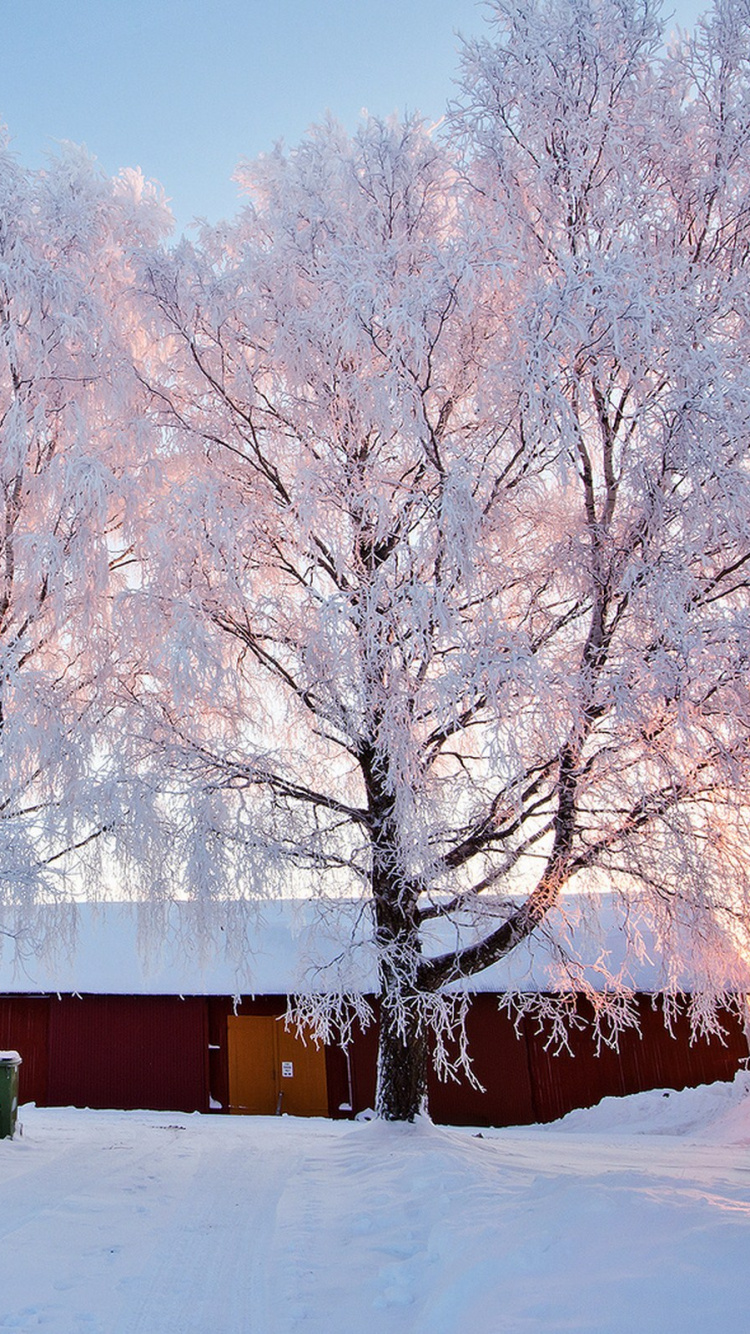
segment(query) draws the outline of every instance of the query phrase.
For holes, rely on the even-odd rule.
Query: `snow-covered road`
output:
[[[521,1334],[526,1331],[620,1331],[624,1334],[719,1333],[748,1329],[746,1279],[750,1250],[750,1077],[741,1074],[733,1084],[669,1095],[645,1094],[573,1115],[554,1127],[485,1131],[477,1138],[470,1131],[282,1119],[23,1109],[24,1137],[0,1143],[0,1330],[77,1334],[462,1334]]]

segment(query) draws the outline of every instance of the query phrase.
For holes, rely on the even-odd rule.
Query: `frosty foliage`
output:
[[[129,275],[128,252],[139,241],[152,243],[164,229],[163,206],[139,184],[135,174],[110,183],[80,149],[65,147],[43,172],[23,171],[2,138],[0,149],[0,925],[22,953],[41,941],[34,923],[34,904],[67,897],[83,850],[92,847],[109,817],[102,807],[105,758],[96,736],[106,710],[105,689],[113,676],[107,630],[109,594],[118,563],[118,519],[123,507],[123,464],[134,380],[123,294]]]
[[[547,921],[566,888],[614,888],[628,903],[625,961],[577,957],[574,931],[559,937],[560,976],[591,995],[604,1042],[633,1021],[627,960],[642,954],[644,933],[664,959],[663,986],[673,994],[691,978],[697,1026],[711,1025],[717,1002],[743,985],[746,944],[750,513],[747,259],[750,107],[747,6],[721,2],[706,23],[665,52],[657,8],[648,0],[492,0],[489,37],[464,47],[460,94],[441,139],[416,121],[365,121],[354,138],[327,122],[289,153],[279,149],[237,173],[249,201],[235,221],[141,262],[148,331],[141,368],[160,442],[134,520],[143,575],[129,614],[153,625],[136,695],[173,786],[163,812],[175,818],[183,891],[218,896],[297,891],[335,903],[359,894],[380,959],[381,1112],[414,1115],[428,1029],[447,1072],[444,1036],[462,1017],[447,988],[496,963]],[[345,929],[338,986],[312,987],[294,1012],[322,1034],[349,1024]]]
[[[466,985],[537,931],[551,932],[563,1001],[535,1000],[556,1025],[577,990],[589,994],[602,1042],[633,1022],[632,968],[648,947],[663,960],[662,985],[674,997],[689,979],[696,1027],[710,1027],[725,996],[746,989],[748,866],[750,471],[749,251],[750,17],[745,0],[721,0],[703,24],[668,47],[652,0],[490,0],[488,37],[464,46],[459,93],[440,135],[415,120],[365,120],[353,138],[331,122],[237,172],[248,201],[235,219],[169,251],[155,243],[159,204],[134,177],[111,186],[73,155],[42,177],[24,175],[6,154],[3,469],[13,604],[0,625],[8,668],[8,866],[17,865],[31,824],[68,811],[69,842],[104,825],[120,835],[131,892],[159,902],[188,896],[207,930],[217,903],[235,914],[267,895],[315,895],[327,914],[343,907],[340,947],[293,1012],[322,1035],[368,1017],[350,982],[362,930],[378,955],[382,1113],[413,1118],[422,1103],[428,1035],[445,1074],[466,1059],[447,1039],[462,1023]],[[590,893],[594,918],[601,888],[623,898],[622,957],[565,921],[565,890]],[[99,760],[112,777],[91,794]],[[108,730],[92,740],[106,698]]]

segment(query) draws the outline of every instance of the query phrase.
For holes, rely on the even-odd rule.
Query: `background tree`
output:
[[[429,1029],[444,1033],[461,1008],[448,991],[500,960],[542,924],[559,923],[566,886],[615,887],[632,905],[629,946],[640,949],[642,923],[655,932],[673,993],[689,954],[700,1021],[736,980],[726,932],[744,940],[747,898],[749,479],[747,317],[747,13],[731,4],[666,56],[650,3],[564,0],[553,4],[492,4],[492,37],[466,48],[449,152],[417,124],[367,122],[353,141],[327,125],[286,156],[281,151],[240,173],[252,200],[237,222],[147,264],[143,282],[154,325],[144,370],[161,441],[141,510],[144,587],[129,603],[145,606],[155,650],[131,663],[130,689],[150,718],[151,743],[171,778],[163,810],[181,817],[173,846],[187,881],[209,896],[293,887],[337,901],[359,890],[370,917],[380,979],[379,1114],[412,1120],[424,1102]],[[345,978],[331,997],[309,997],[302,1015],[341,1018]],[[628,1005],[604,998],[599,1014],[614,1027],[630,1021]],[[574,945],[565,963],[573,986],[582,982]],[[608,981],[627,1002],[627,965]]]
[[[104,752],[97,749],[97,731],[105,708],[101,688],[110,671],[107,648],[105,595],[124,554],[115,530],[124,505],[122,460],[135,387],[125,337],[127,322],[123,297],[128,275],[127,251],[140,240],[153,244],[167,223],[163,207],[135,173],[110,183],[82,151],[67,147],[44,171],[26,172],[9,152],[4,135],[0,148],[0,930],[22,945],[34,903],[66,896],[77,858],[107,820],[97,797]]]

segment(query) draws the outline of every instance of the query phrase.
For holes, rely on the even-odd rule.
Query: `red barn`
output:
[[[0,1049],[17,1049],[22,1056],[20,1099],[40,1104],[236,1113],[352,1116],[374,1105],[376,1026],[357,1031],[348,1049],[304,1043],[282,1023],[288,997],[299,985],[305,931],[295,934],[294,910],[285,903],[267,905],[254,935],[254,947],[240,964],[222,946],[222,932],[200,950],[185,949],[180,942],[191,937],[196,910],[186,905],[169,911],[163,946],[150,954],[140,951],[138,911],[121,904],[80,907],[77,940],[71,948],[15,962],[0,959]],[[686,1011],[680,1013],[670,1033],[664,1025],[659,997],[649,990],[647,968],[635,987],[641,1026],[622,1035],[617,1052],[605,1047],[598,1054],[589,1028],[572,1029],[567,1050],[555,1053],[535,1021],[526,1017],[516,1027],[499,1005],[502,997],[497,968],[481,980],[484,989],[471,996],[466,1029],[474,1072],[480,1085],[432,1079],[430,1110],[435,1121],[458,1124],[499,1125],[547,1121],[608,1096],[657,1087],[677,1088],[732,1077],[749,1052],[744,1027],[734,1010],[723,1013],[724,1037],[692,1039]],[[538,958],[528,954],[517,959],[505,985],[531,990],[545,984]],[[370,991],[374,978],[364,969],[361,990]],[[589,1003],[581,996],[578,1014],[585,1020]]]

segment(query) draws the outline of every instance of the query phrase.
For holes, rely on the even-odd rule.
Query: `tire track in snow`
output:
[[[114,1334],[217,1334],[217,1311],[221,1311],[221,1334],[273,1334],[284,1327],[277,1323],[277,1301],[271,1257],[276,1209],[295,1162],[288,1154],[261,1153],[250,1137],[230,1147],[218,1135],[214,1144],[202,1143],[199,1156],[178,1198],[152,1235],[152,1249],[157,1252],[142,1277],[121,1281],[130,1289],[128,1302],[131,1312],[115,1327]]]
[[[92,1155],[92,1145],[78,1140],[70,1141],[63,1132],[53,1139],[43,1140],[39,1135],[29,1144],[29,1139],[13,1144],[14,1158],[5,1161],[11,1170],[4,1172],[0,1190],[0,1239],[8,1239],[41,1216],[49,1216],[76,1207],[83,1198],[101,1197],[106,1201],[123,1190],[122,1156],[127,1154],[130,1190],[135,1180],[154,1180],[164,1164],[163,1146],[127,1132],[130,1128],[126,1125],[121,1136],[109,1126],[109,1134],[100,1134]],[[92,1119],[92,1139],[96,1140],[98,1127]],[[5,1201],[13,1195],[13,1209],[5,1207]]]
[[[185,1173],[185,1165],[162,1135],[155,1135],[151,1120],[160,1114],[145,1114],[149,1121],[126,1114],[102,1121],[97,1114],[77,1113],[78,1127],[86,1126],[86,1137],[68,1134],[67,1113],[53,1113],[22,1140],[3,1146],[3,1178],[0,1187],[0,1328],[29,1331],[43,1325],[52,1334],[72,1334],[80,1329],[90,1334],[110,1334],[118,1269],[129,1253],[155,1200],[167,1199]]]

